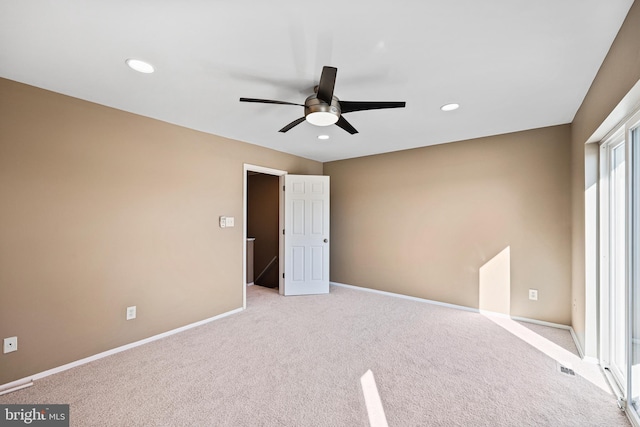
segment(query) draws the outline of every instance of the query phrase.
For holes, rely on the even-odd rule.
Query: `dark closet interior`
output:
[[[253,270],[254,284],[271,288],[278,288],[279,280],[278,276],[279,236],[279,176],[263,174],[249,171],[247,178],[247,238],[255,238],[253,245]]]

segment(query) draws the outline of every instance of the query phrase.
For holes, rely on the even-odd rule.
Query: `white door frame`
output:
[[[626,396],[629,372],[614,370],[615,363],[612,359],[613,330],[611,305],[615,303],[612,299],[611,267],[610,262],[611,249],[610,245],[611,239],[611,184],[610,180],[612,155],[613,148],[625,142],[624,129],[618,129],[605,139],[600,146],[599,223],[599,244],[600,262],[599,269],[600,297],[600,365],[609,369],[622,394]],[[626,333],[629,325],[628,318],[629,314],[627,308],[629,300],[628,287],[625,283],[625,303],[623,307],[617,307],[625,310],[624,328]],[[628,361],[628,348],[625,348],[625,357]]]
[[[246,249],[247,229],[247,212],[248,182],[247,177],[249,171],[272,175],[279,177],[280,190],[284,184],[284,176],[288,173],[286,171],[255,165],[245,163],[243,170],[243,244],[242,281],[243,309],[246,309],[246,281],[247,259]],[[283,294],[283,281],[282,274],[284,271],[284,236],[279,231],[279,252],[278,256],[279,262],[279,292]],[[284,203],[282,191],[279,190],[279,230],[284,229]]]

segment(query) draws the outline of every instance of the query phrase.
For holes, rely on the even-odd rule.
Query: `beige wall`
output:
[[[18,336],[18,352],[0,355],[0,385],[5,383],[200,320],[241,307],[244,276],[242,269],[243,162],[304,174],[322,174],[322,164],[259,147],[194,131],[2,79],[0,79],[0,290],[0,338]],[[218,226],[219,215],[236,216],[236,227],[223,229]],[[125,308],[136,304],[139,318],[125,322]]]
[[[597,357],[597,321],[595,312],[597,295],[584,292],[590,278],[585,275],[585,271],[595,271],[595,266],[586,264],[584,259],[593,259],[594,241],[585,246],[585,193],[595,184],[597,161],[597,151],[592,147],[585,151],[585,143],[635,84],[640,78],[640,2],[634,2],[623,25],[572,123],[572,174],[571,178],[572,190],[572,295],[574,306],[572,314],[572,325],[587,356]],[[592,312],[588,317],[585,307],[589,307]],[[585,170],[585,162],[588,166]]]
[[[320,163],[187,129],[0,79],[0,338],[18,335],[20,351],[0,356],[0,384],[2,384],[242,306],[242,226],[221,230],[216,222],[219,215],[232,215],[242,224],[242,166],[244,162],[302,174],[322,174]],[[482,289],[509,294],[506,308],[511,314],[572,325],[589,356],[596,347],[586,321],[585,264],[585,190],[593,183],[585,179],[585,157],[594,150],[585,150],[584,143],[640,77],[640,5],[636,1],[571,126],[571,147],[567,125],[326,164],[323,172],[332,177],[332,280],[473,307],[480,307]],[[482,279],[494,275],[507,284],[500,290],[481,286]],[[138,320],[124,321],[125,307],[138,306]],[[540,301],[530,303],[525,292],[529,287],[540,289]]]
[[[331,198],[331,281],[392,292],[476,308],[481,307],[481,301],[503,300],[505,305],[482,307],[494,311],[505,311],[513,315],[566,324],[570,323],[570,127],[566,125],[361,158],[325,163],[323,172],[332,179]],[[539,289],[539,301],[528,300],[528,288]]]

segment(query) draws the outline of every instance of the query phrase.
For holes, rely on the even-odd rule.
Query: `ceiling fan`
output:
[[[317,126],[326,126],[335,124],[351,134],[359,133],[343,116],[344,114],[357,111],[377,109],[400,108],[405,107],[406,102],[374,102],[342,101],[333,95],[337,71],[335,67],[324,66],[321,75],[319,83],[314,89],[315,93],[307,98],[303,104],[294,103],[282,101],[251,98],[240,98],[240,102],[246,102],[300,106],[304,107],[304,117],[295,120],[282,128],[279,132],[286,132],[306,120],[310,123]]]

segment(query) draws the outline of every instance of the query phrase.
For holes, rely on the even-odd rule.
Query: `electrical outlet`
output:
[[[17,342],[17,337],[8,337],[10,338],[5,338],[4,341],[3,353],[8,353],[12,352],[17,351],[18,347]]]
[[[228,219],[224,216],[220,216],[219,219],[219,224],[220,228],[225,228],[226,226],[226,219]]]
[[[129,306],[131,307],[127,307],[126,314],[126,320],[131,320],[136,318],[136,306]]]
[[[538,290],[534,289],[529,289],[529,299],[532,300],[538,300]]]

